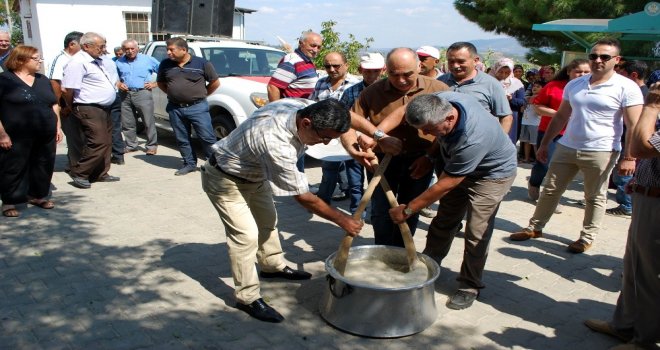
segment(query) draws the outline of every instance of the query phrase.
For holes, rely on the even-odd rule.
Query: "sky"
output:
[[[276,36],[280,36],[295,47],[298,38],[303,30],[311,29],[320,32],[322,22],[332,20],[337,22],[333,29],[340,34],[340,40],[348,40],[348,34],[352,34],[362,43],[367,36],[374,38],[371,48],[390,48],[402,46],[414,48],[425,45],[446,46],[456,41],[467,41],[481,39],[507,38],[507,36],[486,32],[460,15],[454,7],[452,0],[335,0],[323,2],[308,2],[297,0],[235,0],[235,6],[257,10],[257,12],[245,15],[245,39],[262,41],[272,44],[278,44]]]

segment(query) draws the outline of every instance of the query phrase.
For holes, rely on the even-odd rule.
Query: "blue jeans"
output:
[[[632,203],[631,196],[625,193],[625,187],[627,184],[633,177],[632,175],[618,175],[618,169],[615,167],[612,178],[614,184],[616,185],[617,189],[615,198],[617,203],[619,204],[619,207],[628,213],[632,213]]]
[[[540,187],[542,184],[548,170],[549,165],[553,154],[554,154],[557,142],[563,135],[557,135],[548,145],[548,158],[546,163],[542,163],[538,160],[534,162],[529,180],[529,185],[536,187]],[[537,148],[540,147],[541,142],[545,133],[544,131],[538,131],[537,136]]]
[[[429,186],[433,171],[431,171],[419,179],[411,179],[409,168],[419,156],[408,156],[400,155],[393,157],[385,172],[384,176],[387,180],[399,204],[406,204],[426,190]],[[381,186],[377,186],[372,196],[372,205],[371,222],[374,230],[375,238],[375,244],[380,245],[387,245],[404,247],[403,239],[398,226],[392,222],[389,213],[390,205]],[[412,235],[414,235],[419,219],[419,214],[414,214],[406,220]],[[369,179],[373,178],[373,174],[368,174]],[[383,154],[377,155],[381,161]]]
[[[212,154],[211,147],[217,140],[213,130],[207,101],[206,100],[188,107],[178,107],[170,103],[166,107],[169,117],[170,123],[173,129],[182,158],[185,166],[196,166],[197,162],[197,157],[194,150],[191,145],[191,127],[193,128],[197,136],[202,143],[206,159]]]
[[[358,161],[352,160],[335,162],[333,161],[322,161],[322,178],[317,195],[329,205],[332,195],[338,180],[340,172],[345,170],[347,175],[348,193],[350,197],[350,204],[349,209],[352,215],[354,214],[363,195],[364,173],[362,165]]]
[[[111,106],[111,117],[113,126],[112,129],[112,157],[118,159],[123,159],[125,146],[122,136],[121,111],[121,99],[117,93],[116,99]]]

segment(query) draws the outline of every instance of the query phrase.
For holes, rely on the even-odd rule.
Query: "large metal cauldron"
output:
[[[418,253],[418,257],[426,266],[428,270],[427,280],[421,284],[399,288],[380,288],[362,284],[358,281],[344,279],[333,266],[336,252],[326,259],[325,266],[327,273],[327,287],[324,291],[320,304],[320,314],[330,324],[342,330],[359,335],[382,338],[399,337],[413,334],[423,331],[435,321],[437,316],[434,293],[434,282],[439,277],[440,269],[437,263],[429,257]],[[406,249],[390,246],[370,245],[352,247],[348,258],[349,264],[351,260],[373,259],[403,265],[407,264]]]

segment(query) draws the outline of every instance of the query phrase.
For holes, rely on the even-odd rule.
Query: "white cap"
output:
[[[416,50],[416,52],[418,56],[427,57],[429,56],[439,60],[440,56],[440,53],[438,49],[434,47],[430,46],[423,46]]]
[[[385,67],[385,60],[381,53],[368,53],[360,58],[360,67],[364,69],[381,69]]]

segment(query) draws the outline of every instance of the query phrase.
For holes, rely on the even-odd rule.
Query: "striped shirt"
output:
[[[309,99],[316,101],[324,100],[329,98],[333,98],[337,100],[340,100],[344,92],[350,87],[354,85],[360,81],[357,78],[349,74],[347,74],[340,86],[336,90],[332,90],[332,84],[327,76],[318,80],[316,84],[313,92]]]
[[[269,181],[274,195],[279,196],[287,196],[304,194],[310,190],[304,173],[298,171],[296,165],[298,158],[303,155],[305,146],[299,138],[296,123],[296,112],[315,102],[303,99],[282,99],[268,104],[253,113],[251,117],[241,124],[230,134],[213,145],[214,155],[218,165],[227,173],[254,182]]]
[[[640,185],[646,187],[651,187],[660,188],[660,157],[653,157],[655,158],[641,159],[638,164],[635,173],[635,182]],[[648,141],[655,148],[657,152],[660,152],[660,131],[656,131]]]
[[[307,98],[313,93],[318,77],[315,66],[311,59],[303,54],[301,50],[297,49],[292,53],[288,54],[282,58],[271,78],[268,84],[275,86],[283,91],[283,97],[292,97]]]

